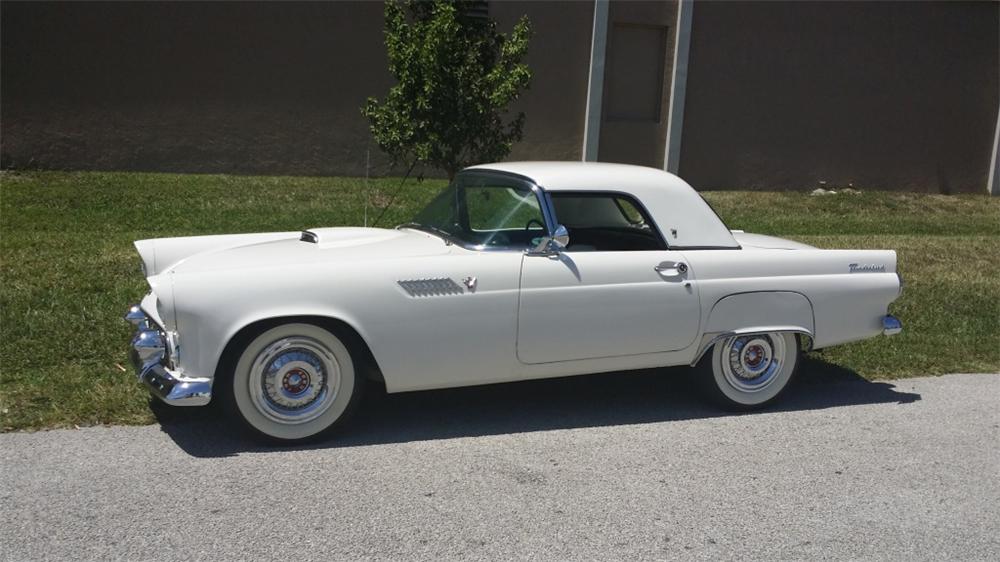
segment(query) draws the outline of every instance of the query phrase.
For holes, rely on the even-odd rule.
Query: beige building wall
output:
[[[384,91],[390,85],[382,44],[382,5],[375,3],[144,3],[2,3],[2,120],[4,165],[70,169],[101,169],[282,174],[363,173],[368,135],[359,107],[367,96]]]
[[[501,29],[509,30],[524,13],[530,17],[534,31],[526,61],[535,73],[530,88],[513,106],[512,110],[525,112],[526,118],[523,141],[514,147],[509,160],[580,160],[582,156],[594,4],[592,0],[574,2],[552,1],[494,1],[489,4],[490,15],[496,18]]]
[[[1,147],[4,167],[312,175],[364,175],[366,150],[371,150],[374,174],[390,173],[385,157],[370,142],[368,124],[359,111],[368,95],[383,96],[392,82],[385,65],[382,2],[243,2],[237,3],[159,2],[101,3],[77,2],[2,2],[0,103]],[[581,152],[593,2],[492,2],[489,9],[507,31],[524,12],[531,17],[536,32],[528,55],[536,79],[515,107],[528,113],[525,138],[513,155],[519,158],[579,159]]]
[[[385,69],[382,2],[113,3],[0,2],[0,162],[4,167],[314,175],[363,175],[368,150],[375,176],[394,172],[372,142],[360,108],[369,95],[383,96],[393,81]],[[1000,2],[895,2],[701,1],[694,3],[684,88],[679,173],[698,188],[812,189],[822,180],[832,186],[950,192],[985,190],[1000,102]],[[608,6],[600,105],[595,158],[663,167],[678,14],[677,0],[612,3]],[[489,2],[489,12],[506,31],[526,12],[536,31],[527,56],[536,78],[513,109],[527,112],[524,141],[516,145],[510,159],[581,160],[587,119],[595,2]]]
[[[834,186],[938,192],[985,192],[1000,95],[999,2],[827,2],[717,1],[695,3],[694,9],[679,173],[698,188],[802,189],[816,187],[820,180]]]

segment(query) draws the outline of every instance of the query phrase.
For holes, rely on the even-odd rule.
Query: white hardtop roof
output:
[[[666,190],[681,188],[692,189],[685,182],[673,174],[653,168],[633,165],[597,162],[551,161],[526,161],[483,164],[466,168],[472,170],[492,170],[516,174],[529,178],[542,188],[554,191],[571,190],[575,191],[590,190],[621,190],[630,191],[634,189],[651,188]]]
[[[617,191],[633,195],[648,209],[670,246],[680,248],[739,248],[739,244],[715,213],[694,189],[680,178],[663,170],[633,165],[590,162],[560,162],[530,161],[483,164],[465,169],[471,171],[481,170],[505,172],[526,177],[547,191]]]

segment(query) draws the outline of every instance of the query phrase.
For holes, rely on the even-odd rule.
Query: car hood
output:
[[[745,249],[815,249],[814,247],[801,243],[776,237],[764,235],[748,233],[741,231],[732,231],[733,236],[741,246]]]
[[[343,227],[311,229],[301,232],[291,232],[157,239],[140,241],[135,244],[144,261],[147,277],[166,271],[184,273],[242,268],[285,267],[296,264],[351,260],[395,259],[443,254],[448,251],[447,245],[439,238],[421,231]]]

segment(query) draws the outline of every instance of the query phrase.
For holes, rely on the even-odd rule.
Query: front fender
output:
[[[227,319],[223,322],[211,322],[204,318],[197,322],[185,322],[191,329],[181,335],[182,347],[187,335],[196,338],[197,345],[187,345],[186,353],[182,353],[183,365],[186,371],[192,372],[204,377],[213,378],[223,353],[234,337],[247,327],[263,321],[284,318],[321,318],[343,323],[353,329],[367,344],[369,337],[359,322],[349,314],[337,308],[288,306],[257,309]]]

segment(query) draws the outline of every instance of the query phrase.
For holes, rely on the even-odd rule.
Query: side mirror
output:
[[[560,224],[556,228],[554,234],[551,239],[552,245],[559,251],[564,250],[569,244],[570,239],[568,231],[566,227]]]
[[[569,245],[569,236],[567,228],[562,225],[558,225],[553,235],[541,238],[534,248],[528,253],[535,255],[550,255],[564,250]]]

